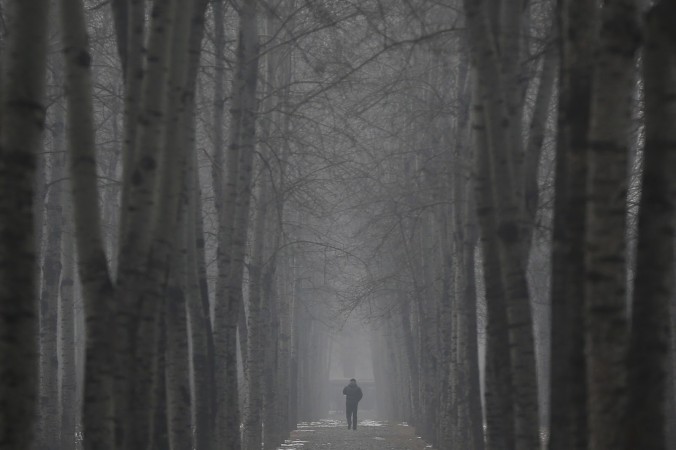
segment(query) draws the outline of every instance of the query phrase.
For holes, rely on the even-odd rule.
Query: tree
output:
[[[2,332],[0,343],[0,448],[26,448],[30,446],[37,398],[37,375],[38,362],[37,331],[38,319],[35,236],[33,213],[33,188],[35,181],[36,153],[40,145],[45,119],[44,95],[45,87],[48,1],[10,2],[8,37],[4,63],[5,76],[2,81],[2,101],[0,109],[0,237],[0,253],[2,260],[0,298],[0,328]]]
[[[643,48],[642,71],[645,93],[645,143],[638,230],[636,270],[634,285],[628,362],[628,412],[625,448],[665,449],[670,447],[667,441],[668,419],[665,415],[668,408],[666,399],[672,394],[668,388],[669,379],[674,373],[669,369],[670,361],[669,352],[672,330],[670,305],[674,294],[674,202],[676,192],[672,174],[675,166],[676,142],[672,125],[674,119],[673,88],[676,68],[673,53],[675,42],[668,21],[675,11],[673,2],[662,1],[651,8],[646,17],[645,40]]]
[[[589,44],[597,41],[598,7],[594,1],[567,2],[559,2],[558,10],[561,34],[560,54],[558,119],[552,252],[551,313],[551,381],[550,449],[587,449],[587,401],[583,319],[584,315],[584,275],[585,271],[584,240],[586,223],[587,149],[591,95],[592,72],[595,46]]]
[[[100,229],[100,216],[98,203],[91,75],[90,71],[91,57],[88,50],[87,33],[82,0],[63,0],[61,7],[62,38],[64,43],[68,110],[67,122],[68,126],[69,161],[78,257],[78,267],[85,300],[87,334],[85,392],[85,401],[83,407],[83,424],[86,448],[114,449],[113,402],[113,380],[110,356],[112,350],[110,338],[112,331],[110,327],[114,290],[110,277]]]
[[[239,9],[239,32],[235,75],[233,79],[230,138],[227,158],[223,209],[219,216],[219,280],[221,287],[217,286],[214,320],[215,374],[222,381],[217,384],[216,401],[216,427],[219,445],[234,450],[240,447],[236,344],[237,321],[242,300],[242,286],[246,239],[248,228],[251,191],[253,154],[255,150],[258,70],[259,41],[257,23],[257,1],[246,0]]]
[[[626,130],[629,128],[635,79],[635,55],[639,42],[639,35],[635,4],[631,1],[614,1],[604,4],[601,14],[599,48],[596,54],[592,86],[588,149],[587,220],[585,234],[585,343],[588,397],[589,446],[593,448],[621,448],[625,439],[627,380],[626,362],[627,340],[626,268],[625,263],[626,241],[626,201],[628,177],[628,140]]]
[[[510,365],[513,393],[515,449],[536,448],[539,444],[539,426],[535,353],[531,308],[525,271],[528,249],[522,224],[525,199],[519,181],[524,173],[521,159],[520,128],[522,120],[519,94],[523,89],[518,80],[518,68],[514,66],[520,59],[519,36],[521,13],[515,8],[506,7],[500,10],[499,34],[489,28],[488,9],[484,2],[464,2],[473,64],[476,72],[478,93],[486,126],[485,130],[484,147],[475,150],[486,154],[479,156],[484,162],[477,167],[477,173],[484,173],[491,190],[492,203],[484,202],[478,205],[480,214],[492,215],[492,223],[482,222],[482,235],[495,237],[486,244],[496,246],[489,258],[498,258],[500,278],[506,302],[507,332],[509,339]],[[496,38],[500,49],[498,54]]]

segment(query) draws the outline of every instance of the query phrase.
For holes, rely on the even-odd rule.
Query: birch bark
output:
[[[213,370],[213,339],[208,305],[204,308],[199,273],[200,257],[197,249],[198,233],[201,237],[203,230],[196,216],[203,214],[199,206],[198,198],[201,194],[197,186],[198,180],[196,153],[193,149],[191,162],[188,175],[187,237],[188,241],[187,256],[187,304],[190,329],[193,379],[194,391],[193,407],[195,416],[195,438],[196,448],[200,450],[210,450],[213,443],[212,413],[214,387]]]
[[[213,372],[213,340],[204,255],[204,245],[201,198],[195,137],[195,92],[205,26],[205,17],[208,0],[195,0],[193,8],[188,46],[188,61],[185,96],[186,107],[185,120],[184,144],[188,153],[186,172],[186,190],[185,211],[187,248],[186,253],[186,298],[192,348],[192,360],[194,395],[192,404],[194,413],[195,441],[196,448],[200,450],[209,450],[213,442],[213,433],[212,420],[214,383]]]
[[[159,326],[158,320],[163,309],[162,294],[166,284],[166,268],[171,250],[167,241],[177,223],[171,209],[176,198],[174,193],[161,195],[156,191],[162,188],[162,174],[173,170],[164,164],[164,156],[169,150],[165,146],[176,141],[166,139],[167,125],[170,118],[167,108],[170,71],[177,4],[174,0],[156,0],[152,5],[145,74],[135,133],[135,149],[130,170],[130,187],[126,208],[122,212],[121,224],[122,228],[118,270],[118,292],[122,308],[128,308],[131,360],[125,353],[118,364],[129,364],[121,369],[128,374],[128,407],[122,434],[126,447],[144,448],[151,438],[153,413],[147,407],[155,404],[153,398],[157,390],[154,384]],[[175,120],[175,109],[170,117]]]
[[[263,347],[265,343],[263,337],[264,329],[263,302],[268,300],[263,298],[263,275],[264,253],[266,246],[266,231],[268,208],[268,184],[267,177],[260,178],[256,206],[255,224],[252,237],[253,243],[249,267],[250,286],[249,290],[248,327],[248,346],[246,372],[248,391],[246,399],[243,424],[243,450],[257,450],[261,448],[262,440],[262,413],[263,392],[262,387],[264,364],[264,356]]]
[[[242,285],[245,249],[248,226],[251,191],[253,152],[255,148],[256,126],[256,91],[258,79],[258,65],[259,41],[257,23],[257,0],[247,0],[241,5],[239,39],[237,55],[237,68],[233,85],[233,102],[231,120],[231,131],[224,198],[223,222],[219,227],[219,283],[214,315],[215,372],[218,379],[216,399],[217,403],[216,424],[219,445],[226,450],[235,450],[240,448],[239,415],[237,384],[236,331],[242,297]]]
[[[287,289],[290,272],[287,266],[287,258],[284,258],[280,268],[280,284],[282,284],[279,295],[279,310],[278,315],[279,319],[278,342],[277,356],[278,360],[277,393],[277,401],[276,414],[278,419],[279,435],[280,439],[286,439],[291,427],[289,415],[290,403],[296,399],[291,399],[290,394],[290,381],[291,338],[292,334],[291,329],[291,319],[292,297]]]
[[[517,147],[515,135],[522,125],[518,115],[510,110],[508,89],[513,89],[508,80],[500,78],[496,69],[501,67],[498,53],[487,25],[487,18],[483,2],[472,2],[468,0],[465,4],[466,18],[468,26],[472,59],[477,75],[479,93],[483,103],[487,132],[489,178],[494,199],[496,228],[492,230],[481,229],[483,233],[495,233],[497,242],[499,262],[505,291],[514,399],[515,436],[517,449],[531,449],[539,446],[539,424],[534,340],[531,308],[525,271],[526,257],[528,250],[524,242],[523,221],[523,189],[518,186],[518,178],[522,173],[522,159],[515,155],[522,151]]]
[[[632,96],[635,80],[635,54],[640,40],[634,0],[607,1],[602,8],[599,46],[595,58],[588,149],[588,186],[585,258],[585,345],[587,366],[589,447],[593,449],[622,448],[625,439],[627,387],[627,372],[626,365],[627,337],[626,261],[626,212],[628,173],[628,130],[631,125]]]
[[[86,449],[115,449],[113,421],[112,365],[110,361],[112,332],[110,325],[114,290],[109,274],[100,227],[100,212],[98,199],[92,98],[91,65],[83,4],[80,0],[63,0],[61,6],[62,35],[65,50],[68,111],[68,135],[70,147],[70,167],[73,201],[75,230],[78,254],[78,266],[85,303],[86,327],[87,334],[85,390],[83,410],[84,445]]]
[[[473,146],[475,150],[475,181],[477,216],[479,222],[485,288],[486,292],[487,320],[485,395],[486,419],[486,446],[490,449],[515,449],[514,415],[512,394],[511,356],[508,349],[507,321],[505,303],[505,297],[495,235],[492,231],[496,229],[494,210],[494,200],[491,193],[488,163],[486,127],[484,119],[484,108],[478,93],[478,84],[474,79],[473,86],[471,121]]]
[[[43,280],[40,298],[40,326],[39,330],[40,346],[40,419],[39,448],[48,448],[59,435],[59,401],[58,376],[59,366],[57,344],[59,286],[62,273],[61,249],[62,229],[62,197],[61,193],[64,176],[64,142],[63,135],[64,129],[62,104],[55,107],[61,110],[55,113],[52,136],[53,146],[53,154],[51,158],[51,178],[46,195],[45,208],[47,212],[45,223],[45,244],[42,265]]]
[[[45,119],[45,108],[44,104],[47,28],[49,1],[22,2],[11,2],[9,35],[5,53],[0,121],[0,257],[2,264],[0,276],[0,377],[4,381],[0,387],[0,449],[26,448],[30,446],[37,398],[37,375],[38,365],[37,333],[38,307],[36,303],[37,289],[34,235],[33,199],[35,176],[36,152],[39,146]]]
[[[665,414],[669,406],[667,400],[674,390],[668,388],[669,376],[671,332],[670,303],[674,297],[674,239],[676,219],[675,212],[676,185],[673,175],[676,168],[676,131],[673,124],[676,119],[676,60],[674,53],[676,42],[672,27],[676,6],[675,2],[661,1],[650,10],[646,18],[646,32],[642,64],[645,94],[645,143],[638,231],[636,270],[634,285],[629,363],[629,394],[626,449],[635,448],[660,450],[668,448],[667,441],[668,420]]]
[[[524,213],[527,226],[526,235],[524,239],[524,245],[530,247],[535,224],[536,215],[539,208],[539,192],[538,179],[539,169],[547,123],[550,116],[550,105],[553,97],[557,72],[559,55],[555,43],[558,35],[557,18],[553,16],[551,37],[546,46],[539,78],[539,82],[532,113],[525,150],[523,175],[524,193]]]
[[[586,217],[587,145],[589,122],[593,56],[598,34],[598,7],[593,0],[567,0],[559,3],[558,10],[561,39],[560,48],[558,119],[552,253],[551,310],[550,429],[549,450],[587,449],[587,398],[583,319],[584,299],[584,241]]]
[[[175,450],[193,448],[191,410],[191,403],[189,371],[190,367],[185,290],[187,265],[185,261],[176,261],[185,257],[185,237],[178,238],[184,242],[176,252],[172,264],[172,277],[167,291],[166,312],[166,385],[167,417],[169,444],[170,449]]]
[[[198,61],[189,55],[192,37],[195,2],[187,1],[175,9],[171,64],[168,76],[168,96],[167,111],[170,115],[164,138],[165,151],[160,181],[163,199],[158,201],[160,205],[155,227],[156,239],[165,241],[162,245],[168,248],[159,267],[163,273],[174,273],[166,281],[162,279],[160,287],[166,283],[165,308],[161,311],[166,321],[166,392],[168,441],[171,449],[192,448],[192,422],[189,372],[190,364],[188,344],[186,302],[187,268],[185,256],[187,252],[186,213],[188,162],[192,148],[187,140],[188,129],[192,127],[192,104],[194,87],[190,85],[189,74],[197,72],[190,64]]]
[[[123,168],[123,179],[121,193],[117,257],[117,286],[115,316],[115,327],[117,331],[117,338],[115,344],[115,411],[116,443],[118,447],[124,446],[128,427],[127,421],[130,402],[130,373],[132,353],[132,328],[133,302],[129,296],[123,294],[125,283],[129,283],[121,273],[124,266],[123,260],[126,254],[122,247],[126,245],[125,238],[128,234],[129,216],[134,214],[130,204],[132,186],[131,182],[134,162],[136,158],[136,144],[137,124],[142,98],[142,90],[146,69],[143,63],[143,54],[145,50],[146,18],[146,0],[115,0],[112,5],[116,22],[118,49],[122,64],[125,84],[124,93],[124,140],[122,160]]]
[[[75,256],[72,201],[69,181],[65,181],[66,185],[62,191],[62,227],[63,231],[62,244],[62,274],[59,289],[59,301],[61,358],[60,363],[61,371],[60,408],[61,430],[61,448],[67,449],[75,446],[76,423],[79,417],[79,409],[76,401],[77,395],[77,380],[75,322]]]

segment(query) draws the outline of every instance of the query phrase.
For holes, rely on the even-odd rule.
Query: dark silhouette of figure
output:
[[[346,397],[346,413],[348,429],[356,430],[357,426],[357,416],[358,402],[362,399],[363,395],[361,388],[357,384],[356,380],[352,378],[349,384],[343,389],[343,393]]]

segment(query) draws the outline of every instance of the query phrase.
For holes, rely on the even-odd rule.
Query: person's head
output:
[[[350,384],[352,385],[356,385],[356,379],[352,378],[351,380],[350,378]]]

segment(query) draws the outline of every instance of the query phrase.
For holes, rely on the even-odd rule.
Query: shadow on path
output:
[[[415,434],[413,428],[406,425],[370,420],[360,420],[356,430],[349,430],[345,420],[324,419],[316,422],[308,422],[299,424],[298,429],[293,431],[290,439],[279,448],[285,450],[414,450],[433,449]]]

